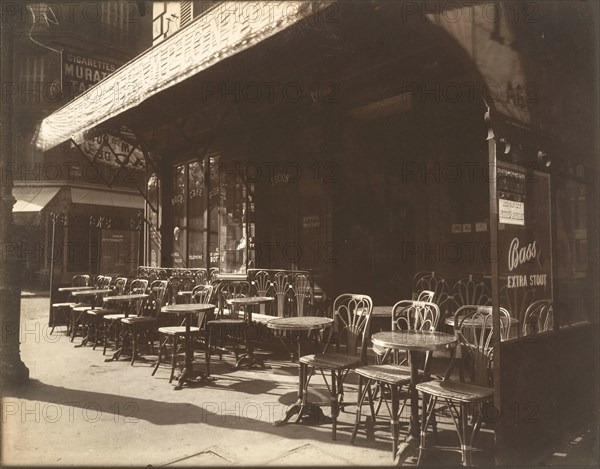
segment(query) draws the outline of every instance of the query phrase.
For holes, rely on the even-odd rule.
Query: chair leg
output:
[[[107,321],[103,319],[102,321],[103,335],[103,355],[107,354],[106,353],[108,342],[108,334],[110,330],[110,327]]]
[[[331,384],[331,410],[333,422],[332,423],[332,440],[336,441],[337,419],[339,412],[338,400],[337,391],[337,375],[335,371],[332,371],[331,374],[332,383]]]
[[[417,465],[420,465],[422,458],[424,452],[426,447],[426,436],[427,426],[428,410],[428,406],[429,396],[425,393],[423,393],[422,412],[421,425],[420,440],[419,451],[417,461]]]
[[[178,345],[178,338],[176,334],[173,337],[172,343],[171,360],[171,369],[169,383],[171,383],[174,377],[174,374],[176,366],[177,349]]]
[[[156,364],[152,373],[152,376],[154,376],[160,365],[163,351],[164,347],[164,342],[163,344],[162,338],[163,334],[159,333],[159,343],[157,355],[157,360]],[[166,340],[165,338],[165,343],[167,339],[168,341],[168,335]]]
[[[131,328],[132,343],[131,360],[130,365],[133,366],[135,359],[137,351],[138,341],[138,334],[134,327]]]
[[[394,385],[390,385],[391,391],[391,410],[390,421],[392,440],[392,455],[395,456],[398,445],[398,429],[399,423],[398,419],[399,407],[399,399],[398,386]]]
[[[358,386],[358,395],[357,408],[356,413],[355,422],[351,438],[351,444],[354,444],[355,439],[357,434],[359,425],[360,425],[362,404],[363,403],[366,392],[363,391],[363,381],[364,379],[362,375],[359,375]],[[369,380],[367,378],[366,382],[366,386],[370,385],[369,384]]]
[[[205,341],[205,352],[206,372],[206,376],[210,378],[210,359],[211,355],[210,344]]]
[[[462,450],[462,457],[461,464],[464,466],[471,466],[471,452],[470,441],[468,441],[468,416],[467,405],[461,403],[460,409],[461,425],[461,430],[462,436],[461,440]]]

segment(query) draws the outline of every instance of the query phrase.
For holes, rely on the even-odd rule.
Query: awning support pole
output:
[[[499,294],[499,261],[498,256],[501,254],[498,242],[498,213],[497,190],[497,138],[492,127],[491,116],[491,110],[489,107],[484,117],[488,127],[487,141],[488,143],[488,164],[489,196],[490,240],[491,295],[492,297],[492,312],[493,318],[492,341],[494,349],[494,404],[499,410],[501,407],[501,395],[500,390],[501,381],[500,376],[501,372],[500,335]]]

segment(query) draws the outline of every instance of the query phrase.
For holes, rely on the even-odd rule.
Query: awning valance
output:
[[[331,2],[315,2],[295,1],[275,2],[264,1],[260,2],[222,2],[202,16],[161,43],[140,55],[116,71],[83,94],[43,120],[38,133],[36,143],[39,148],[45,151],[72,138],[78,143],[82,141],[86,132],[133,107],[152,96],[183,81],[217,63],[258,43],[296,23]]]
[[[144,209],[144,200],[140,195],[90,189],[75,188],[71,188],[71,202],[79,204],[85,204],[127,208],[140,209]]]
[[[13,208],[13,213],[28,212],[40,212],[56,195],[61,189],[57,187],[13,187],[13,195],[16,200],[16,202]]]

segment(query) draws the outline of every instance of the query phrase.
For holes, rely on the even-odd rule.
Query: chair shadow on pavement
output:
[[[280,418],[280,412],[286,409],[281,400],[292,402],[293,397],[291,393],[280,400],[249,400],[243,397],[238,401],[225,398],[218,399],[214,397],[203,400],[200,393],[190,393],[190,397],[197,403],[168,402],[107,393],[80,390],[51,385],[32,378],[27,385],[20,388],[5,389],[3,394],[3,414],[18,414],[19,400],[23,399],[40,403],[40,414],[54,420],[58,412],[62,412],[63,419],[68,416],[59,406],[68,407],[71,413],[73,408],[80,409],[91,420],[100,420],[100,416],[111,416],[105,423],[112,421],[136,422],[142,420],[157,425],[168,425],[203,424],[217,427],[230,428],[234,427],[238,430],[256,431],[293,439],[312,439],[337,444],[348,445],[352,426],[342,424],[338,427],[339,435],[337,441],[330,441],[330,425],[299,425],[293,424],[277,427],[272,425],[273,421]],[[370,449],[385,449],[389,444],[385,441],[376,441],[374,445],[370,445]],[[28,403],[26,408],[35,408],[36,403]]]

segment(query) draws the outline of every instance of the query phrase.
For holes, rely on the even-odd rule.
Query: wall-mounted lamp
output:
[[[545,153],[541,151],[538,151],[537,154],[538,163],[540,167],[546,168],[550,168],[551,164],[551,159],[548,154]]]

